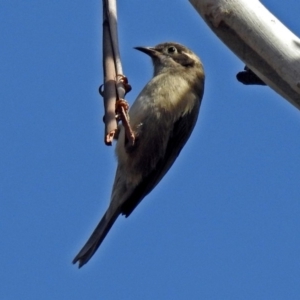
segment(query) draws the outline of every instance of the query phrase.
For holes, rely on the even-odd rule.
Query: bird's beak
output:
[[[159,53],[155,48],[151,47],[134,47],[134,49],[138,50],[150,56],[151,57],[156,57],[160,54]]]

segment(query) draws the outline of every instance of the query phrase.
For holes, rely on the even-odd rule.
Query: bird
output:
[[[203,65],[199,57],[188,48],[178,43],[172,42],[165,42],[152,47],[135,47],[135,49],[147,54],[152,60],[154,71],[153,77],[142,90],[129,110],[129,116],[130,124],[135,136],[135,144],[128,143],[125,133],[124,127],[120,124],[120,130],[115,149],[118,164],[109,205],[104,215],[86,243],[73,260],[73,264],[78,263],[79,268],[88,262],[95,253],[111,228],[120,215],[129,216],[145,196],[149,194],[161,180],[171,167],[189,138],[193,130],[197,120],[204,91],[204,82],[205,77]]]

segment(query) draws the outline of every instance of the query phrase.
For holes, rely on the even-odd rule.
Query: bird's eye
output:
[[[177,50],[174,46],[170,46],[167,50],[169,54],[170,53],[171,54],[176,52]]]

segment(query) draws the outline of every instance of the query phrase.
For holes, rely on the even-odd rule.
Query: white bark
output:
[[[300,110],[300,40],[274,16],[257,0],[189,0],[214,33],[263,81],[298,108]]]

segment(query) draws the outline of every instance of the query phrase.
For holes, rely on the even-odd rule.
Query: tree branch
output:
[[[294,105],[300,110],[300,40],[274,16],[257,0],[189,0],[213,32],[244,62],[261,80]]]

